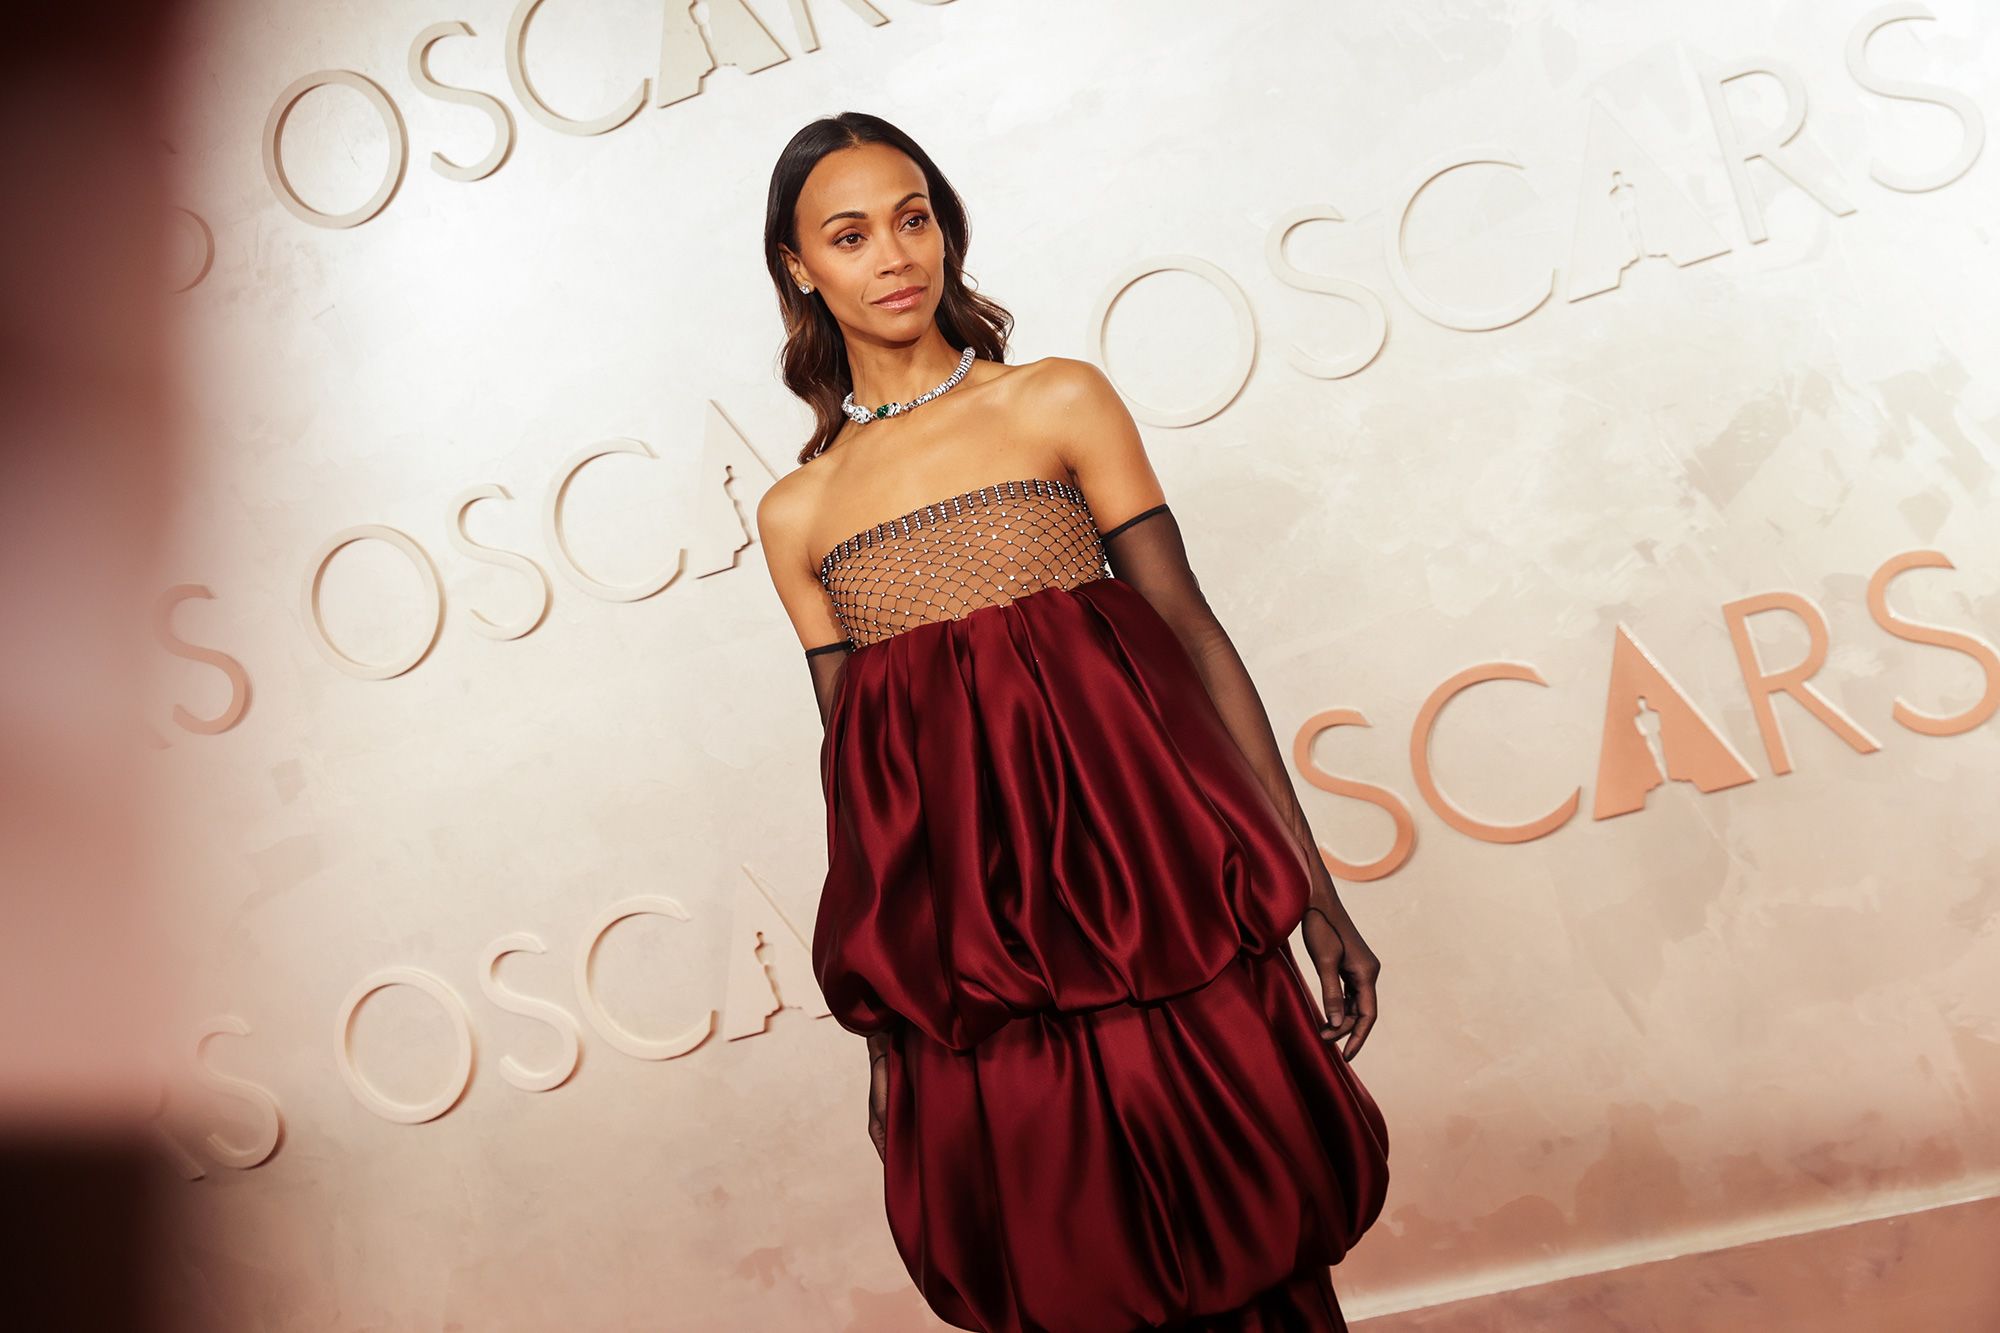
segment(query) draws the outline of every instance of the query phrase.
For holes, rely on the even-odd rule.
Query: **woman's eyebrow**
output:
[[[821,223],[822,228],[837,220],[847,218],[866,219],[868,214],[861,210],[844,210],[831,215]],[[898,211],[912,199],[927,198],[923,191],[913,191],[902,198],[888,211],[892,213]]]

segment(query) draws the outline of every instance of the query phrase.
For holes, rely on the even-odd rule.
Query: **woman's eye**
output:
[[[832,243],[836,248],[855,248],[844,244],[850,240],[863,240],[861,233],[855,232],[848,232],[835,239]],[[919,213],[912,215],[905,220],[905,226],[912,221],[925,223],[929,221],[928,215]]]

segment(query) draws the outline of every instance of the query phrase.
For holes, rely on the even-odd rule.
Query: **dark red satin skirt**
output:
[[[822,751],[830,866],[812,941],[815,970],[834,1017],[851,1032],[893,1032],[885,1182],[886,1220],[912,1279],[941,1320],[988,1333],[1110,1333],[1146,1329],[1295,1331],[1344,1329],[1328,1273],[1379,1215],[1387,1190],[1387,1130],[1380,1110],[1336,1049],[1318,1037],[1315,1001],[1289,950],[1311,888],[1305,860],[1225,728],[1177,637],[1135,588],[1105,577],[915,628],[855,651],[845,666]]]

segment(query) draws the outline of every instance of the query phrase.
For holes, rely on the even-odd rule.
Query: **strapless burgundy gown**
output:
[[[1318,1036],[1316,1002],[1287,944],[1308,903],[1307,862],[1270,805],[1172,629],[1133,586],[1112,575],[1082,492],[1064,482],[1037,480],[980,488],[857,535],[822,562],[821,576],[855,643],[838,681],[821,752],[830,862],[811,947],[815,972],[834,1018],[856,1034],[891,1030],[885,1186],[886,1219],[905,1266],[933,1312],[956,1328],[1009,1333],[1101,1333],[1160,1328],[1274,1333],[1345,1329],[1328,1273],[1381,1212],[1388,1179],[1385,1119],[1336,1047]],[[982,577],[1000,591],[969,595]]]

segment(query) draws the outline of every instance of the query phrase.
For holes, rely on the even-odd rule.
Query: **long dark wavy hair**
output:
[[[770,178],[764,247],[787,338],[778,363],[784,383],[812,407],[816,420],[814,433],[799,452],[801,465],[837,436],[846,420],[840,404],[852,388],[844,335],[819,293],[801,293],[779,251],[781,243],[799,254],[795,205],[813,166],[832,151],[869,142],[885,143],[903,152],[921,168],[934,217],[944,236],[945,266],[936,323],[952,348],[972,347],[979,358],[1003,363],[1014,318],[1009,311],[969,286],[963,268],[970,233],[963,201],[927,153],[903,131],[880,117],[860,112],[845,112],[816,119],[799,130],[782,151]]]

